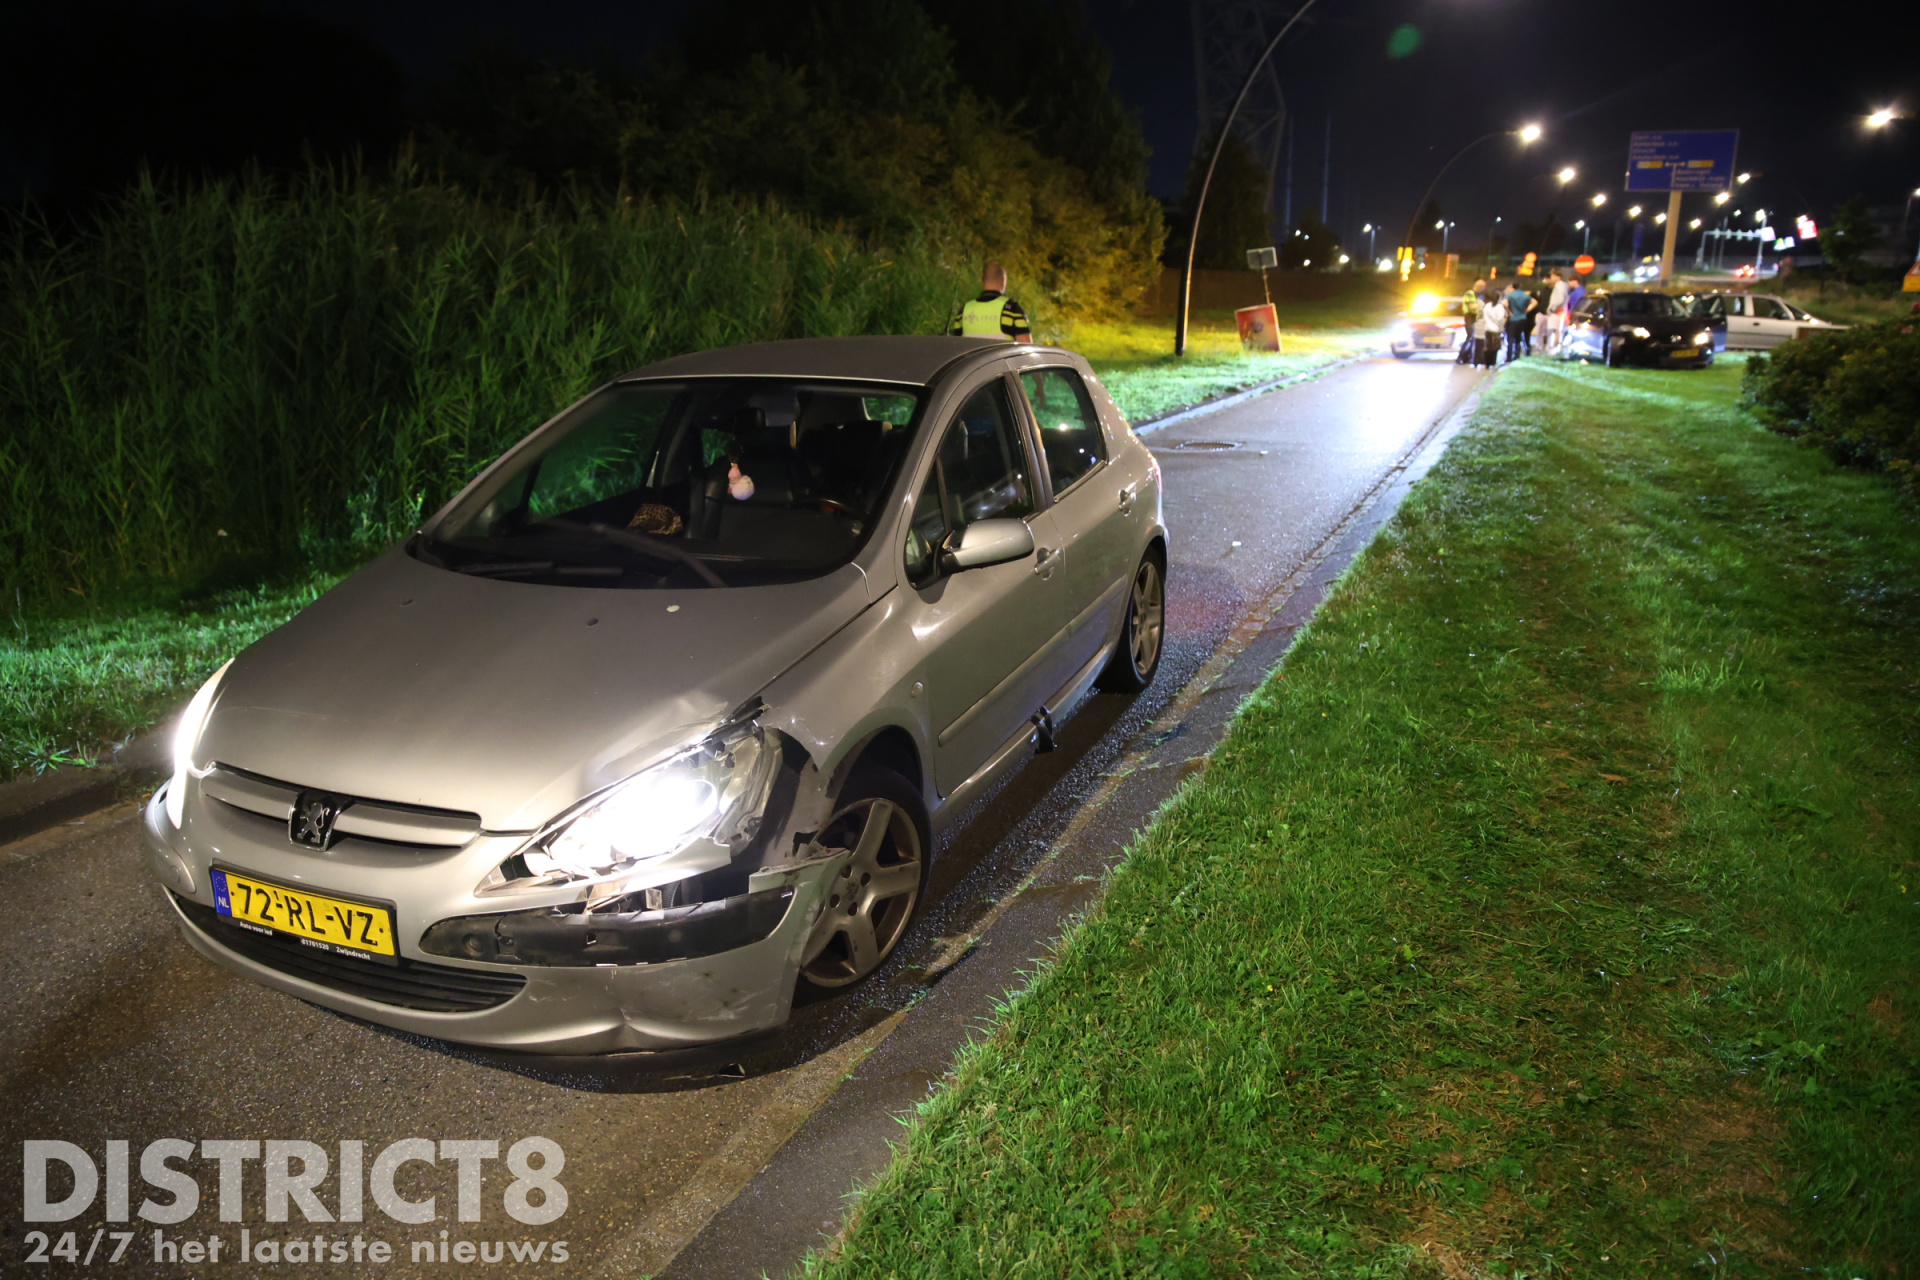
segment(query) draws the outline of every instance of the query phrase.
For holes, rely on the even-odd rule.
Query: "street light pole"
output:
[[[1539,139],[1542,131],[1538,125],[1529,124],[1518,129],[1498,130],[1487,133],[1469,143],[1452,156],[1436,175],[1417,204],[1409,221],[1405,246],[1410,254],[1414,243],[1420,218],[1437,186],[1453,165],[1470,151],[1489,139],[1505,136],[1519,136],[1525,144]]]
[[[1257,76],[1282,40],[1314,4],[1316,0],[1305,0],[1250,66],[1241,87],[1219,127],[1219,132],[1197,197],[1189,230],[1188,243],[1182,277],[1176,329],[1175,355],[1182,356],[1186,353],[1190,311],[1190,287],[1199,226],[1210,183],[1233,122]]]
[[[1363,230],[1369,237],[1369,251],[1368,255],[1369,267],[1371,268],[1375,262],[1375,237],[1377,229],[1373,224],[1369,223],[1363,226]]]

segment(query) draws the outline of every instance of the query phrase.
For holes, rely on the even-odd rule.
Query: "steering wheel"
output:
[[[840,516],[848,518],[857,518],[857,513],[846,504],[836,499],[828,497],[820,497],[815,500],[822,511],[827,514]]]

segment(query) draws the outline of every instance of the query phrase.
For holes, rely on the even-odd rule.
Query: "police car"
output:
[[[1423,293],[1416,296],[1409,308],[1397,318],[1389,332],[1389,350],[1396,359],[1407,359],[1418,353],[1454,354],[1460,349],[1466,332],[1463,300],[1459,297],[1442,298],[1430,293]]]

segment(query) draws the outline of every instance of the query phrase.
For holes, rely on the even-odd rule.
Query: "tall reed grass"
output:
[[[694,205],[609,201],[558,209],[532,201],[513,209],[479,202],[403,171],[382,178],[316,173],[290,186],[252,179],[175,192],[139,185],[84,234],[56,239],[26,222],[7,231],[0,273],[0,583],[6,604],[44,605],[70,593],[92,596],[149,581],[174,586],[301,563],[326,547],[381,546],[439,504],[506,445],[600,380],[646,361],[701,347],[796,336],[938,331],[951,306],[974,286],[932,242],[884,248],[774,207],[715,202]]]

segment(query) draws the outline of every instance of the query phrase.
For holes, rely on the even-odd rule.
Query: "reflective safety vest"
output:
[[[1003,294],[987,300],[976,299],[966,302],[962,308],[960,322],[960,336],[1007,337],[1002,328],[1002,318],[1008,298]]]
[[[1463,314],[1468,318],[1472,318],[1478,315],[1481,309],[1481,296],[1470,290],[1463,294]]]

